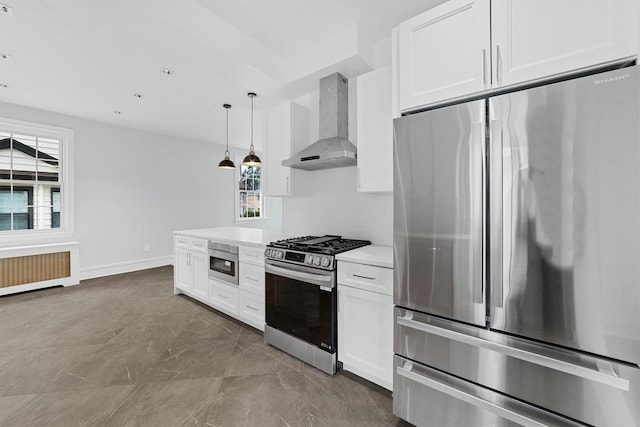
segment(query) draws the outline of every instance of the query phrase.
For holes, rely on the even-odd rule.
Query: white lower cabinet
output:
[[[239,290],[239,314],[244,322],[260,330],[264,331],[265,313],[265,309],[264,292],[261,296],[242,289]]]
[[[209,301],[213,307],[225,313],[234,317],[237,317],[238,313],[238,306],[239,292],[237,286],[230,285],[220,281],[212,279],[209,279],[209,294],[210,296]]]
[[[338,266],[338,358],[344,369],[362,377],[387,389],[392,390],[393,372],[393,309],[392,284],[389,280],[391,269],[339,261]],[[387,286],[379,286],[384,282]],[[373,282],[374,286],[367,282]]]
[[[182,291],[204,302],[208,300],[208,257],[207,240],[177,235],[175,237],[175,292]]]
[[[248,324],[264,332],[265,318],[265,278],[264,255],[264,247],[255,247],[239,246],[239,253],[240,264],[239,269],[239,319]]]
[[[208,240],[181,235],[175,235],[175,266],[174,287],[175,293],[183,293],[200,301],[259,330],[264,331],[265,317],[265,285],[264,246],[239,245],[239,252],[238,285],[234,285],[218,280],[209,278],[209,265]]]

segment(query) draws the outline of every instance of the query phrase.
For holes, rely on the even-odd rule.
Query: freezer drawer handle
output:
[[[498,352],[508,356],[573,375],[594,381],[629,392],[629,381],[623,378],[616,377],[599,371],[524,350],[457,332],[441,328],[413,320],[411,313],[407,313],[404,317],[397,317],[397,324],[425,332],[470,345]]]
[[[398,375],[428,387],[475,406],[489,411],[504,418],[525,426],[542,427],[547,425],[532,419],[471,394],[462,391],[456,388],[416,373],[411,370],[414,365],[410,362],[405,362],[404,366],[398,366],[396,370]]]

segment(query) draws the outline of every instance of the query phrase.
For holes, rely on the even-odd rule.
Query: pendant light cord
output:
[[[228,158],[229,155],[228,144],[228,133],[229,123],[228,119],[229,109],[225,107],[226,109],[226,149],[225,154]]]
[[[251,98],[251,149],[252,153],[254,151],[253,138],[253,100],[254,96],[249,97]]]

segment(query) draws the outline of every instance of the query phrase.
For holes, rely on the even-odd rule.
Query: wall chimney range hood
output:
[[[356,166],[356,146],[348,140],[348,80],[338,72],[320,79],[319,104],[319,140],[289,158],[281,162],[283,166],[306,170],[317,170],[351,166]]]

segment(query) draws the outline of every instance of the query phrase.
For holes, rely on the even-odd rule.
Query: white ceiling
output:
[[[224,102],[234,105],[229,116],[246,115],[250,102],[246,95],[251,90],[259,95],[253,102],[257,110],[316,89],[318,78],[337,70],[350,78],[374,67],[376,43],[389,37],[390,30],[400,22],[445,0],[157,0],[0,0],[0,4],[12,7],[12,15],[0,14],[0,52],[11,56],[6,60],[0,59],[0,82],[9,87],[0,87],[0,101],[17,104],[174,136],[224,143]],[[175,75],[167,76],[160,72],[164,66],[174,70]],[[140,99],[133,97],[134,92],[142,94]]]

